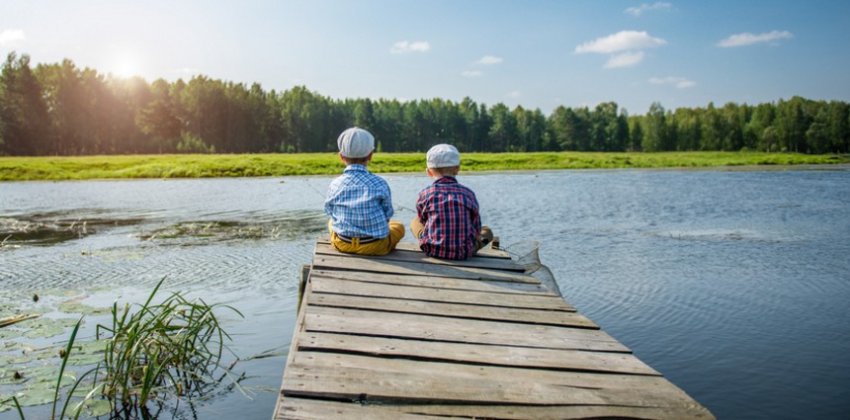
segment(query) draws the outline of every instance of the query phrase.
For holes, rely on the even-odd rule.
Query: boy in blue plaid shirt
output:
[[[346,165],[342,175],[332,181],[329,187],[324,205],[325,212],[330,218],[328,225],[333,246],[341,252],[363,255],[385,255],[391,252],[404,235],[404,224],[389,220],[393,213],[391,192],[387,183],[384,179],[369,172],[366,167],[371,160],[374,149],[374,138],[368,131],[354,127],[344,131],[338,138],[339,157]]]

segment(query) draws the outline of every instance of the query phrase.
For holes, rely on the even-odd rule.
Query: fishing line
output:
[[[308,181],[310,180],[305,180],[306,185],[314,192],[320,197],[321,197],[323,202],[326,198],[326,194],[325,194],[320,191],[313,185]],[[398,204],[393,203],[395,210],[404,210],[414,212],[412,213],[417,213],[417,210]]]

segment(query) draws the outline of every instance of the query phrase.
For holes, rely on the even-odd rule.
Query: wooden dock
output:
[[[552,419],[608,417],[678,419],[712,419],[712,414],[587,318],[516,264],[503,251],[486,249],[467,261],[454,262],[428,258],[412,244],[402,243],[396,251],[385,257],[360,257],[339,253],[325,240],[318,241],[301,302],[274,419],[364,418],[373,419],[483,418],[502,419]]]

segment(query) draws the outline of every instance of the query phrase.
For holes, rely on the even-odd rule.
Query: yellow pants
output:
[[[405,232],[405,228],[403,224],[399,222],[391,220],[389,222],[389,236],[383,239],[363,244],[360,244],[357,238],[353,238],[351,243],[341,240],[333,230],[332,220],[329,220],[328,225],[332,245],[341,252],[362,255],[377,256],[389,254],[404,236]]]

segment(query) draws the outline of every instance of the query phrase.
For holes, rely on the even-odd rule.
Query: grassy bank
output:
[[[0,181],[27,180],[54,180],[164,178],[241,177],[337,174],[343,168],[336,155],[329,153],[318,154],[182,155],[144,155],[57,157],[0,157]],[[468,171],[617,168],[685,168],[726,166],[824,164],[850,163],[850,155],[808,155],[788,153],[730,152],[608,153],[552,152],[548,153],[467,153],[462,156],[463,170]],[[424,169],[425,153],[378,153],[369,168],[375,172],[418,172]]]

